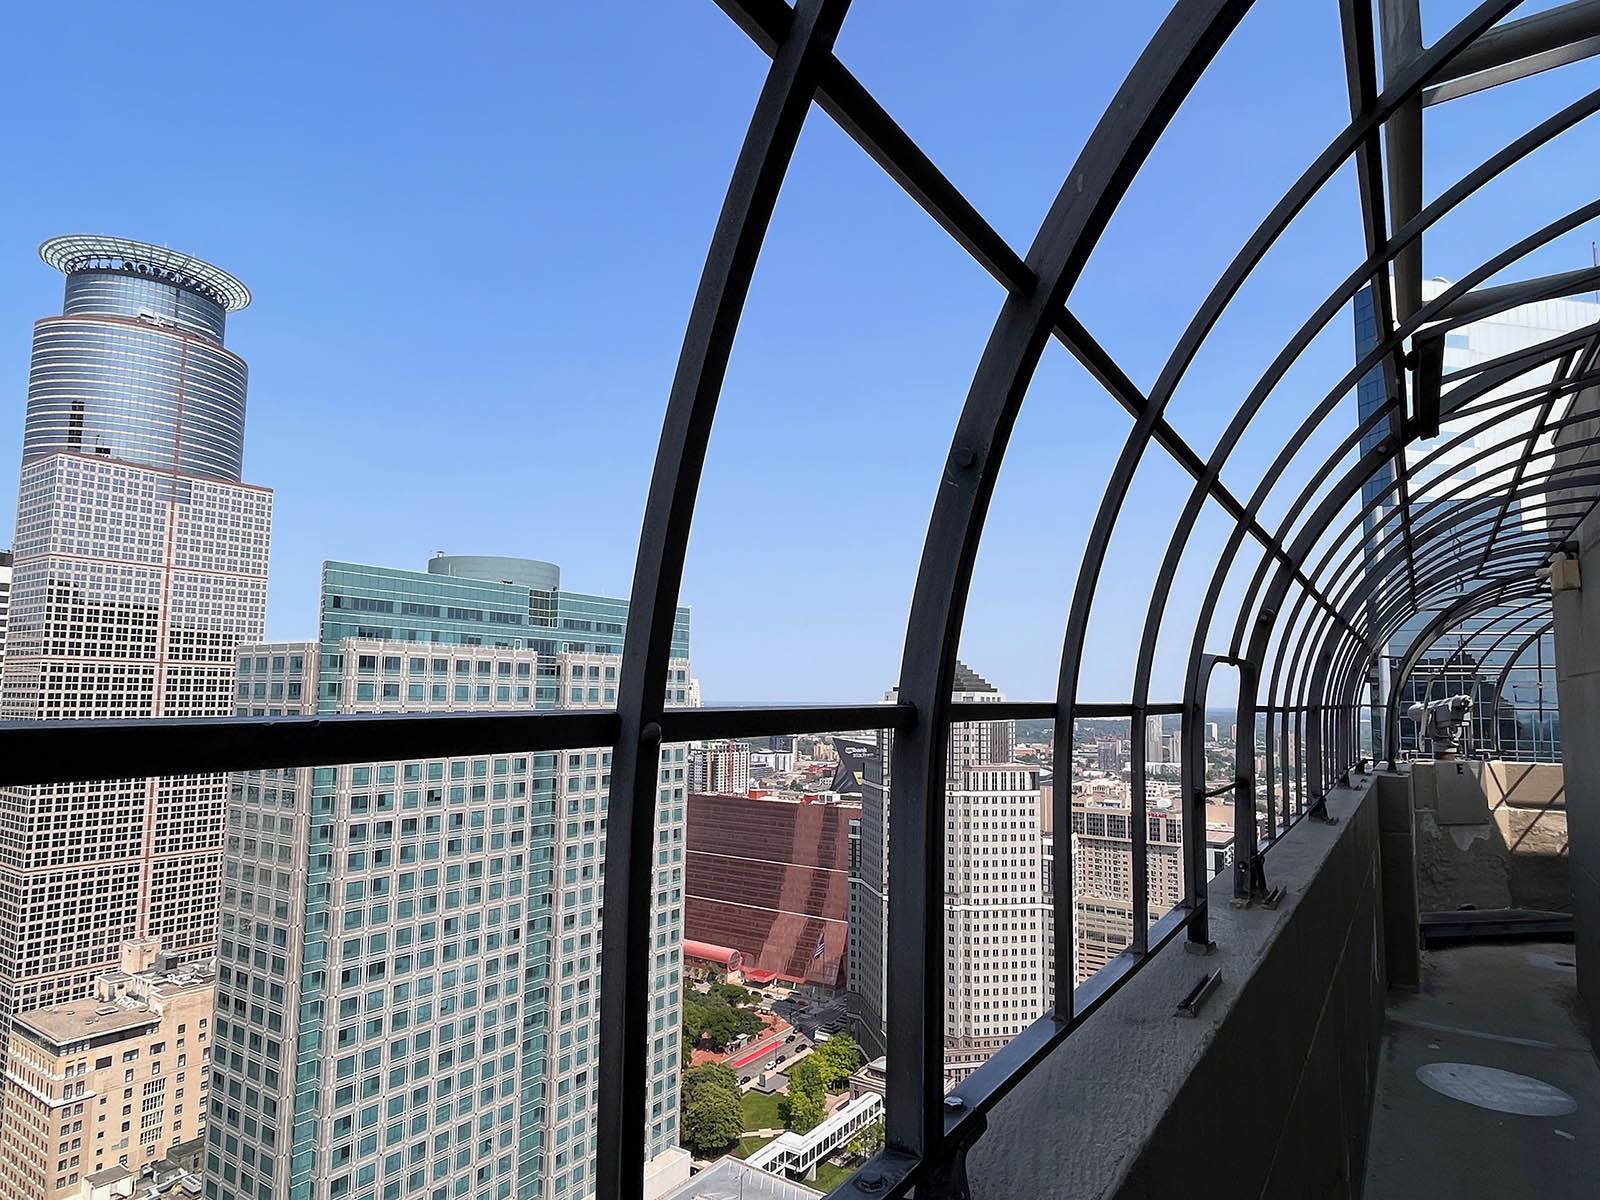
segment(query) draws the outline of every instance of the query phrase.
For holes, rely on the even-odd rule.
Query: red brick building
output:
[[[859,804],[802,803],[765,797],[690,794],[687,815],[685,939],[738,949],[743,957],[746,978],[756,982],[768,976],[825,989],[845,987],[848,896],[849,823],[861,816]]]

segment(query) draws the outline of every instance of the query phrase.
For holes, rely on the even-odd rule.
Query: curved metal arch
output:
[[[892,938],[890,976],[933,999],[916,1020],[889,1029],[890,1086],[914,1092],[921,1101],[915,1114],[889,1106],[887,1136],[889,1143],[923,1155],[972,1119],[958,1112],[944,1118],[942,1079],[926,1065],[943,1059],[942,1018],[943,992],[943,947],[935,914],[942,910],[943,772],[955,654],[982,523],[1012,426],[1054,319],[1124,193],[1178,107],[1250,6],[1250,0],[1189,0],[1174,7],[1124,82],[1072,168],[1026,258],[1037,282],[1032,294],[1008,296],[984,350],[960,416],[933,510],[913,595],[899,693],[917,708],[919,723],[895,741],[892,768],[900,814],[891,825],[891,911],[902,922]],[[1063,1026],[1072,1018],[1073,980],[1057,955],[1056,1021]],[[1070,854],[1055,857],[1057,894],[1071,895]],[[1055,816],[1070,823],[1069,799],[1064,796]],[[1058,703],[1057,729],[1071,729],[1070,712],[1063,714]],[[1071,938],[1071,927],[1056,932],[1064,945]]]
[[[1339,581],[1333,596],[1346,620],[1355,620],[1360,605],[1390,581],[1405,547],[1398,545],[1387,547],[1383,558],[1365,564],[1362,570],[1345,575],[1369,546],[1359,540],[1351,542],[1329,579]],[[1454,485],[1432,503],[1436,510],[1420,533],[1413,528],[1412,535],[1417,542],[1430,542],[1434,529],[1459,528],[1469,512],[1447,506],[1465,491],[1482,486],[1482,481],[1514,466],[1507,464],[1486,475],[1465,479],[1450,475],[1438,475],[1436,482]],[[1320,576],[1340,547],[1364,530],[1366,518],[1381,511],[1384,501],[1397,490],[1397,483],[1392,483],[1362,506],[1325,550],[1316,564],[1307,568],[1315,576]],[[1325,498],[1316,511],[1302,526],[1302,532],[1325,527],[1326,521],[1357,493],[1366,480],[1359,478],[1361,463],[1357,464]],[[1538,495],[1547,489],[1539,486],[1566,473],[1560,468],[1541,476],[1522,479],[1528,495]],[[1466,466],[1500,452],[1508,442],[1492,445],[1463,461]],[[1500,498],[1496,492],[1459,501],[1464,504],[1488,507]],[[1439,452],[1481,431],[1488,423],[1462,435]],[[1560,451],[1551,448],[1529,458],[1555,457]],[[1431,463],[1436,455],[1431,455],[1424,463]],[[1248,602],[1241,611],[1250,611]]]
[[[1459,621],[1476,613],[1535,592],[1538,585],[1535,580],[1516,580],[1486,584],[1460,598],[1456,603],[1444,608],[1421,630],[1408,649],[1395,676],[1387,706],[1385,748],[1392,755],[1398,746],[1399,697],[1406,681],[1418,660],[1430,650],[1437,639]]]
[[[1316,408],[1323,420],[1337,401],[1347,395],[1359,380],[1397,348],[1402,340],[1452,301],[1467,292],[1474,286],[1551,239],[1600,213],[1600,200],[1579,208],[1549,224],[1488,260],[1434,300],[1422,306],[1387,338],[1361,358]],[[1369,476],[1355,478],[1353,471],[1346,474],[1330,495],[1341,496],[1332,512],[1352,498]],[[1275,609],[1293,580],[1281,565],[1266,595],[1274,601],[1261,607]],[[1293,558],[1301,566],[1308,549]],[[1385,491],[1398,491],[1398,479]],[[1318,512],[1329,508],[1325,500]],[[1296,539],[1297,546],[1302,544],[1304,529],[1301,537]]]
[[[1153,629],[1158,627],[1165,603],[1165,598],[1176,572],[1177,562],[1187,538],[1188,529],[1192,525],[1204,500],[1197,487],[1191,494],[1190,501],[1172,538],[1147,615],[1144,638],[1141,643],[1140,667],[1135,686],[1135,703],[1141,698],[1140,684],[1147,688],[1154,643]],[[1505,264],[1501,260],[1514,261],[1530,248],[1528,244],[1554,235],[1552,228],[1560,228],[1572,219],[1570,215],[1519,243],[1485,264],[1430,304],[1424,306],[1387,341],[1397,342],[1408,330],[1422,324],[1416,319],[1441,309],[1457,296],[1466,294],[1478,279],[1487,278]],[[1191,646],[1189,678],[1186,683],[1186,692],[1192,692],[1195,685],[1195,671],[1209,627],[1216,599],[1225,583],[1232,559],[1242,539],[1236,529],[1214,574],[1212,584],[1207,593],[1207,601],[1197,619],[1194,641]],[[1302,426],[1302,430],[1320,424],[1333,409],[1337,399],[1345,395],[1354,384],[1389,347],[1381,343],[1358,366],[1325,401]],[[1386,439],[1377,448],[1378,454],[1365,455],[1345,478],[1355,480],[1355,486],[1348,488],[1336,485],[1331,495],[1338,496],[1342,492],[1346,493],[1330,507],[1330,515],[1350,499],[1359,488],[1374,473],[1375,467],[1366,465],[1368,457],[1380,457],[1385,462],[1394,452],[1388,444],[1393,439]],[[1253,413],[1242,407],[1239,415],[1219,443],[1218,450],[1224,460]],[[1253,722],[1249,728],[1249,739],[1238,747],[1238,755],[1241,761],[1247,757],[1253,758]],[[1415,567],[1412,552],[1413,540],[1408,537],[1403,539],[1407,568],[1414,580]],[[1250,513],[1253,517],[1271,482],[1266,480],[1252,501]],[[1285,360],[1283,356],[1274,365],[1274,370],[1286,371],[1299,352],[1296,348],[1292,357]],[[1254,401],[1259,406],[1275,379],[1258,386],[1263,394]],[[1334,454],[1341,460],[1350,450],[1349,438]],[[1134,746],[1131,757],[1136,761],[1142,757],[1142,746]],[[1291,556],[1293,566],[1303,569],[1303,556]],[[1264,557],[1256,570],[1258,581],[1268,560]],[[1213,453],[1214,470],[1220,471],[1218,452]],[[1280,578],[1284,577],[1288,565],[1280,564],[1278,569]],[[1280,471],[1289,460],[1280,456],[1281,464],[1274,464]],[[1350,614],[1346,612],[1338,614],[1343,621],[1350,620]],[[1260,658],[1247,656],[1248,660],[1260,665]],[[1248,601],[1241,609],[1241,615],[1250,610]],[[1315,478],[1319,487],[1322,474],[1320,470]],[[1387,490],[1393,490],[1399,486],[1399,480]],[[1267,611],[1268,605],[1263,602],[1262,611]],[[1264,652],[1265,646],[1262,641],[1259,652]],[[1255,591],[1258,584],[1252,584],[1251,593]],[[1393,410],[1391,404],[1381,411]],[[1504,445],[1495,447],[1495,453],[1502,449]],[[1307,525],[1316,525],[1315,517]],[[1299,336],[1307,336],[1304,328]],[[1297,440],[1291,439],[1290,445],[1294,446]],[[1208,472],[1213,470],[1212,464],[1208,464]],[[1252,639],[1253,643],[1262,639]]]
[[[1551,620],[1529,636],[1513,650],[1498,675],[1494,689],[1495,707],[1492,724],[1494,747],[1497,754],[1501,751],[1501,721],[1500,712],[1503,696],[1510,673],[1521,659],[1540,639],[1553,633],[1555,621]],[[1513,712],[1518,707],[1513,700]],[[1544,669],[1541,664],[1540,671]]]
[[[1391,259],[1475,191],[1535,150],[1600,110],[1600,88],[1570,105],[1510,143],[1462,177],[1397,232],[1380,251],[1368,257],[1303,325],[1252,391],[1260,391],[1262,403],[1316,335],[1348,303],[1380,263]],[[1247,505],[1248,515],[1254,517],[1300,448],[1327,416],[1320,407],[1307,416],[1265,473]],[[1230,565],[1244,539],[1243,529],[1233,531],[1208,594],[1198,626],[1207,629]],[[1390,405],[1374,410],[1340,446],[1339,457],[1359,444],[1366,432],[1391,413]],[[1313,484],[1302,495],[1306,503],[1334,464],[1330,462],[1313,477]],[[1235,656],[1242,641],[1243,608],[1233,642]],[[1251,586],[1252,595],[1268,569],[1265,557],[1258,567],[1258,582]],[[1286,520],[1276,536],[1281,542],[1292,523]],[[1290,514],[1300,511],[1297,503]]]
[[[830,9],[842,19],[844,2],[803,0],[793,14],[778,0],[721,0],[775,59],[762,102],[776,89],[791,102],[794,135],[815,99],[1010,292],[973,379],[936,497],[913,598],[900,682],[903,705],[916,719],[896,744],[897,821],[892,830],[892,908],[898,922],[891,972],[923,992],[915,1029],[892,1040],[890,1117],[887,1188],[896,1193],[952,1145],[981,1127],[981,1110],[943,1112],[933,1065],[942,1058],[935,1019],[942,1006],[942,945],[937,941],[944,754],[954,656],[978,539],[1010,430],[1047,337],[1060,339],[1135,418],[1141,444],[1130,451],[1123,495],[1151,440],[1165,447],[1235,521],[1235,534],[1262,542],[1262,563],[1277,565],[1269,589],[1298,587],[1295,612],[1307,604],[1307,639],[1274,658],[1274,672],[1290,662],[1288,689],[1318,705],[1280,713],[1286,759],[1293,724],[1297,777],[1339,758],[1353,718],[1328,711],[1327,698],[1345,695],[1346,662],[1371,650],[1366,632],[1322,595],[1325,582],[1305,571],[1224,488],[1219,479],[1164,422],[1165,405],[1219,316],[1281,231],[1347,158],[1358,156],[1370,259],[1393,262],[1374,205],[1379,128],[1517,1],[1486,2],[1373,96],[1370,21],[1359,0],[1341,0],[1347,35],[1365,39],[1363,56],[1347,55],[1354,120],[1269,213],[1194,316],[1147,401],[1071,317],[1063,303],[1116,206],[1172,115],[1251,5],[1248,0],[1179,0],[1102,119],[1022,263],[953,189],[929,186],[930,166],[830,54],[832,32],[816,39],[818,14]],[[633,598],[655,632],[675,604],[687,530],[727,346],[692,352],[692,319],[651,489]],[[655,801],[651,739],[665,678],[665,645],[653,632],[633,637],[631,621],[624,676],[636,682],[621,706],[619,760],[631,753],[628,812],[611,815],[633,904],[607,905],[607,913],[640,906],[637,882],[650,876],[626,851],[649,839]],[[695,306],[717,310],[701,331],[731,339],[771,207],[754,204],[729,219],[737,195],[751,191],[736,173]],[[1055,704],[1057,736],[1070,739],[1079,664],[1069,664],[1079,593],[1088,588],[1084,619],[1101,569],[1087,550],[1064,646]],[[740,169],[756,168],[775,197],[791,152],[770,138],[764,151],[741,155]],[[1404,342],[1384,318],[1382,362],[1390,377],[1390,402],[1382,416],[1399,430],[1397,375]],[[1406,494],[1403,437],[1386,447],[1400,471],[1398,513],[1409,550],[1413,504]],[[619,1166],[601,1169],[602,1197],[612,1200],[635,1164],[627,1138]],[[634,1007],[602,1014],[609,1046],[633,1023]],[[1062,1035],[1075,1019],[1070,975],[1056,991],[1065,1000],[1053,1016]],[[1071,855],[1058,855],[1056,895],[1071,897]],[[603,1135],[626,1127],[626,1102],[602,1123]],[[1520,561],[1521,541],[1499,548],[1487,541],[1497,560]],[[1421,212],[1400,231],[1409,249],[1425,225]],[[1425,556],[1423,577],[1430,586],[1449,577]],[[801,78],[805,53],[830,91]],[[748,152],[764,122],[760,104],[745,143]],[[609,1094],[627,1100],[635,1078],[627,1075]],[[1044,1053],[1054,1040],[1031,1038],[1025,1055]],[[1005,1067],[1020,1075],[1032,1060],[1012,1055]],[[665,522],[666,540],[660,553],[646,549]],[[1057,821],[1065,828],[1069,800],[1057,797]],[[1057,926],[1058,944],[1071,942],[1071,927]],[[608,936],[608,953],[630,940]],[[1139,921],[1137,951],[1148,948]],[[1492,586],[1525,586],[1511,578]]]
[[[1381,250],[1369,256],[1302,326],[1252,391],[1261,393],[1256,404],[1263,402],[1308,344],[1359,290],[1381,262],[1390,261],[1426,230],[1479,188],[1538,148],[1600,109],[1600,89],[1571,104],[1515,140],[1460,179],[1398,231]],[[1307,417],[1263,476],[1246,509],[1252,519],[1302,444],[1327,416],[1320,406]],[[1198,623],[1202,631],[1207,627],[1231,563],[1245,534],[1241,526],[1231,536]],[[1393,410],[1389,405],[1374,411],[1341,445],[1340,456],[1358,443],[1363,435]],[[1241,627],[1234,637],[1234,655],[1243,637]],[[1263,557],[1257,575],[1264,576],[1269,560]],[[1287,535],[1284,528],[1276,535],[1280,541]],[[1320,471],[1313,482],[1320,487]],[[1330,407],[1342,396],[1330,399]]]
[[[1405,595],[1396,597],[1380,615],[1377,623],[1383,630],[1381,637],[1385,641],[1396,633],[1404,620],[1418,610],[1412,608]],[[1435,587],[1455,587],[1456,573],[1450,565],[1444,564],[1436,571],[1424,575],[1424,586],[1429,592],[1429,606],[1433,604],[1432,591]],[[1541,563],[1548,552],[1548,544],[1541,538],[1529,540],[1529,549],[1520,555],[1526,559],[1527,573],[1512,577],[1513,581],[1531,575],[1533,567]],[[1345,655],[1354,659],[1364,670],[1372,666],[1372,660],[1366,656],[1366,649],[1347,640],[1343,642]],[[1312,636],[1320,641],[1332,635],[1332,631],[1325,629]],[[1499,579],[1490,579],[1485,582],[1503,582]]]
[[[596,1195],[604,1200],[623,1200],[644,1177],[648,1103],[650,960],[638,951],[649,943],[661,726],[672,631],[692,516],[710,431],[733,342],[758,257],[781,186],[849,0],[799,0],[782,47],[777,50],[742,145],[699,284],[669,398],[640,535],[618,691],[619,734],[615,745],[606,844],[606,885],[603,903],[602,960],[623,965],[600,994],[600,1044],[620,1067],[600,1074],[596,1129],[601,1151],[596,1160]]]
[[[1184,332],[1152,390],[1147,410],[1132,430],[1115,465],[1091,529],[1070,608],[1058,676],[1056,737],[1070,739],[1074,703],[1090,613],[1114,527],[1135,473],[1152,438],[1152,432],[1183,375],[1228,304],[1268,250],[1310,199],[1396,108],[1422,89],[1430,78],[1514,5],[1491,0],[1479,6],[1401,74],[1369,112],[1357,116],[1323,151],[1262,222],[1230,264]],[[1146,912],[1148,891],[1143,850],[1144,829],[1145,758],[1142,740],[1134,737],[1129,745],[1134,912]],[[1136,675],[1131,720],[1136,728],[1142,723],[1148,698]],[[1132,946],[1136,955],[1146,950],[1144,923],[1136,920]],[[1208,462],[1205,492],[1216,479],[1216,468]],[[1064,990],[1058,961],[1057,996]],[[1197,927],[1190,935],[1204,941],[1204,930]],[[1140,650],[1153,639],[1148,627]],[[1387,348],[1390,355],[1399,348],[1397,339]],[[1071,880],[1056,880],[1058,890]]]
[[[1455,604],[1441,610],[1418,635],[1408,648],[1394,679],[1387,705],[1386,732],[1386,751],[1392,756],[1399,749],[1400,698],[1416,666],[1451,629],[1489,609],[1500,607],[1530,594],[1537,596],[1540,590],[1537,581],[1511,581],[1504,584],[1489,585],[1465,596]]]
[[[1565,231],[1574,221],[1589,219],[1595,206],[1589,205],[1576,210],[1492,259],[1418,313],[1436,311],[1467,291],[1478,279],[1486,278],[1532,248],[1528,242],[1542,242]],[[1327,415],[1357,381],[1380,360],[1387,346],[1380,345],[1363,358],[1355,370],[1351,371],[1302,424],[1298,436],[1291,438],[1286,450],[1273,465],[1271,479],[1281,472],[1292,457],[1292,451]],[[1230,539],[1213,579],[1215,590],[1220,591],[1221,583],[1242,539],[1236,535]],[[1257,591],[1266,563],[1265,559],[1257,568],[1258,581],[1252,584],[1251,593]],[[1383,496],[1399,491],[1401,483],[1397,480],[1384,491]],[[1362,427],[1366,428],[1374,424],[1378,414],[1374,413]],[[1260,499],[1264,500],[1266,489],[1261,486],[1258,490]],[[1392,412],[1392,403],[1378,412]],[[1348,443],[1341,447],[1341,453],[1348,453]],[[1374,503],[1365,507],[1376,510],[1378,504]],[[1284,536],[1286,530],[1281,530],[1279,536]],[[1354,495],[1352,490],[1346,499]],[[1253,497],[1257,507],[1259,502]]]

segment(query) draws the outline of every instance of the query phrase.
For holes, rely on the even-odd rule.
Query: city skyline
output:
[[[78,79],[70,104],[48,103],[64,19],[44,9],[11,14],[15,67],[0,88],[29,117],[0,134],[19,181],[0,201],[0,374],[20,396],[28,324],[54,296],[32,248],[59,229],[125,233],[227,263],[260,297],[237,347],[253,368],[249,472],[280,490],[267,636],[305,640],[322,561],[417,563],[436,550],[554,557],[596,591],[627,595],[646,483],[693,288],[765,59],[714,5],[628,5],[619,41],[613,15],[583,5],[538,15],[493,3],[442,26],[403,4],[378,34],[354,13],[325,13],[312,34],[288,14],[149,11],[89,3],[68,21],[82,40],[155,62],[183,43],[196,60],[227,63],[232,84],[197,107],[178,77],[150,78],[141,129],[186,150],[138,187],[108,189],[93,156],[71,156],[126,99],[114,73]],[[695,662],[712,703],[771,697],[870,700],[899,674],[903,617],[953,420],[1001,297],[942,231],[882,183],[875,166],[824,119],[807,125],[734,355],[680,597],[705,632]],[[913,21],[857,12],[840,53],[1007,239],[1024,249],[1065,168],[1151,31],[1148,7],[966,6],[934,0]],[[1147,385],[1181,332],[1197,277],[1214,277],[1244,230],[1238,216],[1301,169],[1307,138],[1347,103],[1336,16],[1324,6],[1280,5],[1251,12],[1229,53],[1255,52],[1278,37],[1301,48],[1300,62],[1269,61],[1257,82],[1281,97],[1266,111],[1219,83],[1197,92],[1183,116],[1214,131],[1206,156],[1162,143],[1072,300],[1084,323]],[[1078,366],[1053,347],[1019,427],[978,562],[963,655],[1019,700],[1053,696],[1066,605],[1100,484],[1127,430]],[[1203,449],[1223,407],[1264,363],[1239,330],[1281,330],[1285,281],[1333,282],[1356,242],[1354,174],[1341,173],[1267,262],[1261,288],[1242,293],[1216,348],[1237,356],[1215,389],[1200,378],[1176,397],[1170,419]],[[478,466],[488,431],[498,447],[531,449],[536,477],[580,487],[560,447],[605,443],[607,480],[561,528],[539,533],[544,486],[487,496]],[[1521,82],[1505,106],[1473,107],[1472,135],[1431,142],[1430,179],[1441,185],[1526,115],[1559,104],[1574,84],[1557,72]],[[1579,127],[1496,187],[1536,216],[1594,161],[1595,133]],[[1103,604],[1083,680],[1099,700],[1127,698],[1126,654],[1143,614]],[[380,462],[429,461],[433,490],[331,485],[350,446]],[[834,605],[818,605],[798,580],[825,567],[844,529],[878,543]],[[1429,234],[1430,271],[1461,274],[1486,228],[1471,206]],[[1166,533],[1136,516],[1112,553],[1132,595],[1148,580],[1145,544]],[[837,678],[774,686],[773,677],[823,639],[840,650]],[[1578,232],[1529,257],[1529,274],[1589,265],[1591,236]],[[1311,351],[1317,376],[1349,364],[1347,315]],[[1288,417],[1272,407],[1228,474],[1249,472]],[[795,548],[733,590],[719,584],[730,562],[769,556],[772,539]],[[1154,466],[1140,476],[1153,512],[1187,480]],[[1055,459],[1066,446],[1086,501],[1062,505]],[[781,339],[799,313],[826,354],[797,356]],[[476,247],[506,245],[508,230],[532,230],[527,249],[484,260]],[[0,462],[17,460],[21,422],[0,420]],[[1175,697],[1182,678],[1161,659],[1153,688]],[[1163,202],[1175,176],[1193,176],[1181,210]],[[678,71],[685,52],[717,63],[714,72]]]

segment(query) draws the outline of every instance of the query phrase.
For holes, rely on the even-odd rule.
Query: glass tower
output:
[[[36,322],[30,371],[0,715],[9,720],[228,715],[233,709],[235,648],[263,633],[272,493],[240,482],[246,369],[222,344],[225,316],[248,303],[248,291],[224,271],[167,249],[110,237],[70,236],[44,242],[40,257],[67,274],[64,313]],[[123,940],[152,938],[180,958],[209,954],[214,947],[227,777],[210,775],[5,789],[0,799],[10,816],[0,826],[0,1034],[13,1014],[84,995],[96,974],[118,964]],[[135,1132],[98,1146],[134,1167],[166,1151]]]
[[[347,764],[234,776],[223,881],[216,1028],[204,1189],[213,1200],[456,1198],[577,1200],[593,1192],[600,927],[610,747],[562,752]],[[240,715],[613,708],[628,602],[561,591],[555,567],[529,560],[435,558],[425,573],[337,562],[324,563],[319,642],[241,647],[236,701]],[[684,747],[662,748],[652,1014],[648,1148],[659,1164],[688,1159],[676,1150],[685,814]],[[689,610],[678,609],[667,701],[687,702]]]

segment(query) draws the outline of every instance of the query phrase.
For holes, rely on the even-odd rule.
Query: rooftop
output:
[[[161,1014],[148,1007],[130,1007],[119,1004],[80,1000],[59,1004],[17,1015],[14,1019],[15,1024],[31,1029],[52,1045],[59,1047],[88,1039],[123,1034],[130,1030],[159,1023]]]
[[[754,1167],[731,1155],[719,1159],[665,1196],[662,1200],[808,1200],[823,1195],[819,1191],[776,1174]]]
[[[228,312],[243,310],[252,300],[247,287],[231,274],[212,264],[166,247],[108,235],[71,234],[51,238],[39,245],[39,256],[48,265],[67,274],[90,270],[122,271],[159,280],[212,300]]]

